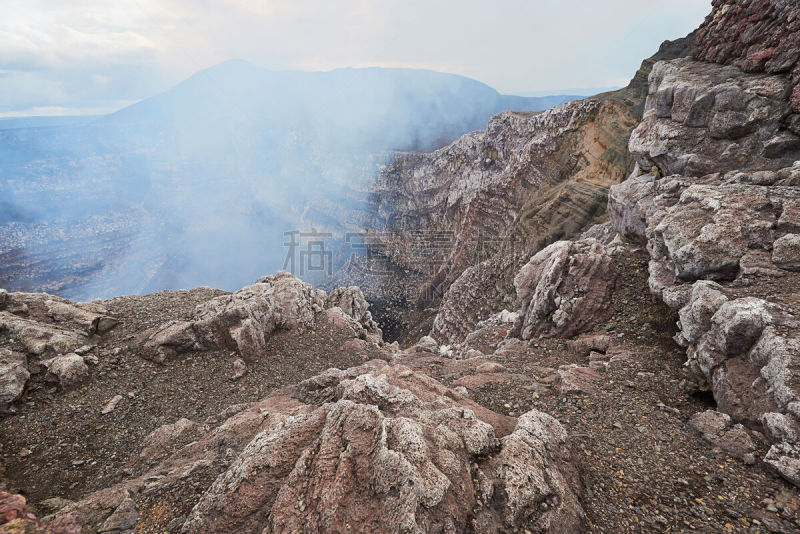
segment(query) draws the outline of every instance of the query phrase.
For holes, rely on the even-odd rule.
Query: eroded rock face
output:
[[[710,65],[684,58],[655,64],[649,78],[650,87],[643,120],[632,133],[629,146],[640,167],[648,170],[655,165],[662,175],[685,174],[701,175],[746,168],[775,169],[787,166],[800,157],[800,137],[785,128],[784,118],[792,111],[786,96],[791,87],[787,77],[748,74],[733,66]]]
[[[797,87],[800,74],[800,8],[796,3],[777,0],[718,0],[713,3],[713,10],[698,31],[694,51],[694,58],[719,63],[735,63],[747,72],[788,73],[793,87],[790,99],[793,111],[800,112],[800,91]]]
[[[86,523],[106,523],[118,515],[130,523],[138,501],[151,493],[167,491],[196,469],[219,469],[219,475],[197,502],[183,526],[183,532],[289,532],[308,531],[349,532],[502,532],[525,528],[540,532],[574,532],[584,529],[584,516],[578,500],[580,484],[571,460],[566,432],[555,419],[534,410],[516,420],[487,410],[436,382],[403,366],[376,361],[345,371],[335,369],[279,392],[243,410],[183,447],[141,476],[96,493],[61,510],[58,516],[72,514]],[[188,421],[154,433],[151,442],[179,443],[194,438],[199,426]]]
[[[514,309],[513,277],[535,252],[558,239],[576,238],[593,223],[602,222],[608,187],[625,179],[634,164],[624,145],[636,122],[639,104],[644,101],[637,88],[635,97],[626,90],[611,95],[572,102],[538,114],[505,112],[492,118],[485,131],[468,134],[449,146],[428,154],[403,154],[379,175],[373,194],[373,215],[365,225],[384,236],[377,247],[395,269],[379,283],[354,276],[355,283],[365,288],[381,287],[377,297],[392,301],[396,307],[429,308],[441,302],[432,334],[442,343],[459,343],[481,321],[504,309]]]
[[[267,341],[273,332],[278,329],[302,331],[312,326],[326,306],[340,311],[343,327],[353,327],[354,335],[372,333],[375,342],[380,342],[380,332],[367,310],[367,304],[358,287],[336,290],[327,298],[324,291],[315,289],[288,273],[279,273],[258,279],[255,284],[243,288],[233,293],[217,297],[201,304],[195,309],[190,320],[167,323],[150,335],[144,344],[144,357],[161,363],[184,352],[218,349],[238,350],[245,360],[258,358],[263,352]],[[327,319],[337,323],[337,317],[329,315]]]
[[[739,185],[724,185],[718,186],[692,185],[681,194],[678,204],[668,209],[661,221],[653,228],[649,246],[653,260],[660,263],[659,269],[672,272],[676,280],[689,281],[700,279],[733,280],[739,273],[741,260],[749,252],[756,250],[768,251],[774,248],[776,242],[786,234],[774,223],[784,216],[784,208],[793,206],[800,201],[800,189],[794,187]],[[782,266],[793,260],[781,258],[779,251],[778,258]],[[785,238],[777,246],[783,252]],[[800,221],[794,221],[794,215],[789,215],[793,224]]]
[[[489,319],[494,313],[506,308],[513,308],[516,300],[512,282],[514,274],[511,269],[523,262],[515,257],[506,257],[499,255],[474,266],[468,267],[450,286],[444,295],[433,325],[432,334],[446,344],[463,341],[481,321]]]
[[[364,275],[365,268],[348,268],[342,279],[361,286],[371,300],[385,300],[384,313],[412,331],[419,325],[409,324],[404,310],[439,308],[431,333],[442,344],[460,343],[483,320],[504,309],[517,309],[512,279],[532,255],[558,239],[575,239],[604,219],[608,188],[628,176],[635,162],[626,147],[630,133],[641,117],[647,90],[647,76],[656,60],[687,56],[691,49],[692,36],[663,43],[656,55],[644,61],[628,88],[572,102],[538,113],[505,112],[492,117],[485,131],[468,134],[449,145],[431,153],[397,154],[395,162],[381,171],[371,194],[371,209],[364,226],[380,235],[373,247],[388,266],[383,275]],[[616,235],[597,227],[590,236],[608,244]],[[403,343],[413,343],[417,339],[403,339]]]
[[[728,190],[744,197],[749,193],[759,195],[758,190],[771,197],[781,196],[779,189],[767,193],[767,186],[796,189],[800,182],[800,164],[773,170],[740,170],[696,176],[673,175],[661,178],[658,174],[642,174],[638,167],[629,179],[610,188],[608,210],[611,226],[626,240],[640,244],[648,244],[652,232],[667,214],[668,210],[680,202],[682,194],[692,185],[712,188],[727,186]],[[791,197],[780,201],[783,210],[778,214],[777,235],[787,232],[795,232],[800,209],[795,198]],[[746,206],[747,200],[739,198],[739,207]],[[771,244],[764,242],[761,250],[768,250]],[[735,206],[728,206],[727,210],[736,210]],[[712,203],[705,206],[712,208]]]
[[[604,246],[593,238],[574,242],[559,241],[538,252],[515,277],[514,284],[522,308],[520,313],[519,330],[522,339],[530,339],[540,335],[569,337],[590,330],[610,314],[610,299],[617,275],[613,260]]]
[[[800,361],[800,318],[795,299],[800,220],[800,178],[798,124],[790,99],[795,74],[785,75],[794,40],[774,41],[786,37],[784,23],[795,24],[796,5],[768,0],[733,2],[719,0],[698,34],[696,58],[739,65],[723,66],[683,59],[656,64],[652,72],[644,119],[632,134],[629,147],[640,166],[629,180],[612,188],[609,201],[610,222],[624,238],[646,245],[650,254],[649,283],[651,291],[679,313],[677,342],[688,349],[687,371],[694,386],[712,391],[721,414],[696,416],[692,424],[711,442],[742,457],[742,433],[732,424],[738,422],[760,430],[775,443],[767,462],[790,480],[797,480],[797,441],[800,434],[798,402]],[[723,423],[720,429],[710,429],[710,419]]]

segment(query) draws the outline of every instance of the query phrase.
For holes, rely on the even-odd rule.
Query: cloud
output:
[[[145,98],[206,67],[231,58],[242,58],[269,68],[323,70],[346,66],[405,66],[447,71],[476,78],[506,93],[522,93],[540,89],[615,85],[631,76],[642,59],[652,53],[663,39],[681,37],[697,26],[709,9],[709,1],[677,0],[668,3],[658,0],[499,0],[491,3],[475,0],[267,0],[115,0],[5,0],[4,18],[0,23],[0,68],[9,87],[0,88],[0,113],[40,106],[98,107],[98,103]]]

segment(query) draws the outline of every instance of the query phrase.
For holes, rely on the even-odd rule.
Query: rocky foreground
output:
[[[618,532],[627,531],[794,532],[800,529],[800,160],[796,67],[800,49],[794,36],[800,10],[788,2],[715,0],[712,13],[693,37],[665,45],[626,90],[532,115],[500,114],[485,133],[472,134],[435,153],[402,159],[386,172],[375,193],[376,219],[395,236],[391,287],[407,306],[397,318],[403,344],[386,342],[359,287],[351,286],[323,292],[281,272],[231,294],[206,288],[80,304],[47,295],[0,292],[0,404],[3,408],[0,532]],[[415,216],[421,226],[449,228],[458,237],[434,270],[415,270],[410,237]],[[499,245],[476,257],[469,254],[474,237],[487,229],[498,235]],[[409,289],[434,288],[412,303]]]

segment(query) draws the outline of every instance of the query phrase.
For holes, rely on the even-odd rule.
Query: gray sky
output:
[[[426,68],[469,76],[511,95],[545,90],[625,85],[643,58],[653,54],[662,40],[681,37],[699,25],[710,10],[710,0],[428,0],[2,0],[3,17],[0,21],[0,117],[107,112],[162,91],[199,70],[232,58],[241,58],[271,69],[329,70],[333,68],[375,66]]]

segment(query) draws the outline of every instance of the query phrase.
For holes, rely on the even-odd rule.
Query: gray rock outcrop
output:
[[[243,288],[233,293],[220,296],[198,305],[189,320],[167,323],[148,335],[144,345],[144,357],[157,362],[162,362],[186,352],[219,349],[238,350],[245,360],[257,359],[262,355],[267,341],[274,331],[280,329],[302,331],[312,327],[318,316],[323,310],[336,308],[353,321],[356,330],[365,335],[371,334],[375,342],[380,342],[380,332],[368,311],[366,301],[358,288],[334,290],[329,298],[324,291],[314,288],[288,273],[281,273],[261,278],[254,284]],[[335,317],[328,318],[335,321]]]

